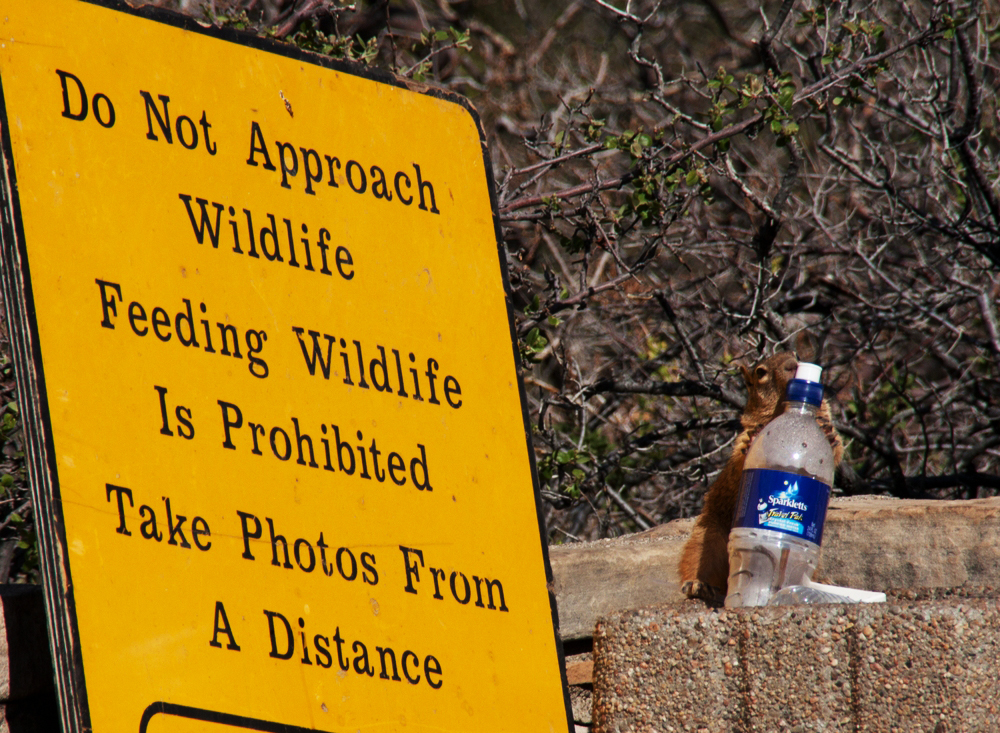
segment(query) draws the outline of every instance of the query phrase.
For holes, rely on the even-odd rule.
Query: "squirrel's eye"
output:
[[[755,370],[755,376],[758,381],[765,379],[768,373],[766,367],[758,366]]]

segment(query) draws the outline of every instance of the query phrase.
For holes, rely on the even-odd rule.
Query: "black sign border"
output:
[[[0,152],[3,158],[0,185],[0,272],[19,401],[25,433],[26,453],[40,550],[46,610],[63,731],[85,733],[92,731],[61,504],[61,496],[36,317],[3,86],[0,76]],[[518,349],[512,305],[512,295],[498,213],[496,189],[485,132],[480,117],[470,101],[457,93],[405,80],[378,69],[325,57],[230,27],[204,26],[193,18],[161,8],[129,6],[122,0],[77,0],[106,9],[116,11],[205,36],[444,100],[459,105],[472,117],[479,135],[493,218],[494,236],[505,297],[513,362],[516,374],[535,502],[538,533],[550,602],[552,628],[559,662],[568,732],[575,730],[566,674],[564,649],[560,639],[557,607],[547,546],[543,507]],[[159,701],[148,707],[142,721],[151,713],[197,709]],[[208,720],[223,723],[233,715],[199,710]],[[274,730],[306,730],[285,725]]]
[[[323,731],[253,718],[232,714],[159,701],[148,705],[141,718],[139,729],[139,733],[147,733],[149,724],[156,715],[172,716],[187,719],[208,722],[251,731],[259,731],[263,733],[333,733]]]

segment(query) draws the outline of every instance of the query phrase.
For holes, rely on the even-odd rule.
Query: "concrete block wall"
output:
[[[864,589],[888,591],[917,587],[937,588],[986,586],[1000,588],[1000,497],[966,501],[897,500],[878,496],[833,499],[825,525],[821,574],[826,582]],[[713,617],[701,602],[684,602],[676,569],[680,553],[695,520],[676,520],[644,533],[597,542],[568,544],[550,548],[561,633],[567,653],[567,668],[578,731],[588,731],[592,723],[590,699],[595,668],[602,664],[589,653],[596,623],[604,617],[612,623],[628,610],[670,603],[690,614],[710,614],[701,621],[708,625]],[[685,709],[690,706],[690,686],[701,678],[698,666],[684,666],[684,655],[675,662],[693,676],[676,678],[682,692],[664,694],[667,700],[687,700]],[[604,690],[612,689],[607,673],[641,674],[641,667],[631,671],[619,666],[604,671]],[[703,688],[700,703],[703,707],[715,688]],[[731,715],[731,696],[718,715]],[[671,626],[660,633],[681,633],[684,626]],[[703,731],[717,728],[675,727],[675,730]],[[800,728],[807,730],[855,730],[855,728]],[[959,595],[938,595],[943,603]],[[628,726],[603,730],[634,730]]]
[[[594,640],[593,723],[598,733],[671,733],[773,733],[780,732],[951,733],[1000,731],[1000,606],[997,593],[988,587],[896,593],[885,604],[813,605],[713,611],[694,601],[615,613],[598,623]]]
[[[880,497],[856,497],[832,499],[824,529],[822,557],[819,572],[823,582],[875,591],[923,587],[947,587],[969,585],[1000,587],[1000,497],[962,501],[902,500]],[[694,519],[677,520],[642,533],[606,540],[549,547],[563,641],[589,640],[599,617],[619,611],[667,602],[683,601],[677,567],[680,554],[693,526]]]

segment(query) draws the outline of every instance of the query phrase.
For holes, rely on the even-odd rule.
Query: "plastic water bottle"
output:
[[[864,603],[885,602],[887,598],[885,593],[816,583],[807,579],[803,584],[786,586],[772,595],[767,605],[788,605],[810,603]]]
[[[824,394],[820,382],[821,366],[800,362],[794,379],[788,384],[785,411],[763,428],[752,443],[746,457],[734,522],[728,545],[730,569],[725,607],[765,605],[783,587],[808,585],[819,561],[822,532],[835,469],[832,447],[815,418]]]

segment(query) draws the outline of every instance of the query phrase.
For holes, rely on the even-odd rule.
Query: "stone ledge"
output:
[[[700,733],[743,733],[864,731],[868,733],[947,733],[1000,731],[1000,611],[997,594],[989,588],[892,596],[887,604],[793,606],[710,611],[694,601],[621,612],[599,622],[594,639],[594,686],[593,715],[595,733],[696,731]]]
[[[877,591],[916,587],[950,587],[965,584],[1000,587],[1000,498],[959,501],[900,500],[880,497],[851,497],[832,500],[825,525],[820,579],[833,584]],[[590,639],[598,617],[622,610],[682,600],[676,568],[680,553],[695,520],[677,520],[645,532],[611,540],[549,547],[559,614],[561,638],[565,641]]]

